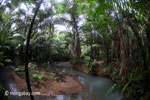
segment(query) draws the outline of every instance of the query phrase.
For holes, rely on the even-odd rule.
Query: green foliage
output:
[[[30,62],[29,64],[29,68],[34,69],[38,68],[39,67],[35,64]]]
[[[35,69],[39,67],[35,65],[30,68]]]
[[[25,75],[24,71],[24,69],[25,71],[24,66],[17,66],[15,69],[16,73],[17,71],[18,76],[24,76]]]
[[[115,86],[113,86],[108,90],[107,94],[111,94],[113,90],[114,91],[118,85],[121,91],[121,93],[123,96],[124,94],[127,99],[131,99],[133,96],[137,97],[132,100],[139,100],[138,99],[138,95],[143,94],[144,90],[143,86],[141,86],[145,84],[141,84],[142,79],[143,81],[143,75],[142,77],[143,73],[143,69],[141,68],[137,68],[133,71],[129,73],[126,73],[123,77],[121,81],[120,79],[121,77],[119,76],[119,72],[117,68],[114,68],[112,71],[112,76],[110,76],[114,78],[112,79],[117,83],[113,85]],[[142,98],[145,96],[141,97]]]
[[[122,89],[121,93],[125,92],[123,91],[127,92],[126,97],[129,98],[130,98],[134,95],[143,94],[144,90],[143,86],[141,86],[145,84],[141,84],[142,79],[143,81],[143,76],[140,76],[144,73],[143,72],[142,70],[144,70],[140,68],[136,68],[132,73],[129,73],[125,75],[125,77],[126,81],[123,82],[120,87],[122,87]]]
[[[90,61],[91,58],[89,56],[85,56],[84,59],[86,62]]]
[[[51,78],[57,81],[59,81],[59,76],[57,75],[55,74],[57,73],[51,72],[50,75]]]
[[[72,26],[73,28],[74,24],[71,17],[74,16],[76,21],[77,26],[77,30],[79,33],[81,49],[81,59],[77,59],[76,61],[80,61],[84,60],[90,71],[92,70],[92,65],[96,64],[96,60],[101,60],[106,61],[111,65],[116,64],[120,66],[115,67],[110,71],[107,67],[103,67],[102,70],[104,73],[111,72],[111,77],[116,83],[109,91],[108,95],[113,91],[117,84],[121,90],[121,94],[126,94],[127,98],[138,97],[134,100],[139,99],[147,100],[140,95],[143,93],[143,84],[142,84],[144,72],[148,72],[148,70],[144,70],[142,65],[143,61],[140,52],[139,52],[142,48],[138,48],[138,44],[137,40],[138,34],[142,41],[143,48],[145,50],[146,58],[150,58],[149,56],[150,52],[149,47],[149,19],[150,11],[149,6],[150,2],[147,0],[75,0],[71,1],[65,0],[61,3],[59,3],[55,0],[46,0],[53,5],[40,10],[35,20],[35,26],[33,29],[33,33],[31,37],[30,48],[30,59],[33,61],[43,63],[47,62],[51,63],[51,57],[56,57],[61,58],[60,56],[66,57],[70,58],[71,50],[70,46],[72,45],[74,36]],[[36,0],[11,0],[11,4],[8,2],[0,8],[0,14],[0,66],[2,66],[7,62],[12,63],[10,53],[11,51],[15,51],[16,56],[13,56],[12,58],[17,56],[17,59],[24,61],[24,54],[25,46],[27,39],[27,32],[32,14],[26,12],[26,10],[21,8],[21,4],[27,5],[31,11],[35,10]],[[122,62],[128,63],[124,66],[127,68],[125,74],[119,76]],[[55,29],[55,25],[60,25],[68,27],[66,31],[59,32],[59,30]],[[38,73],[33,75],[33,78],[40,79],[44,76]],[[131,21],[135,30],[129,25],[128,21]],[[59,77],[53,73],[50,74],[56,79]],[[32,64],[31,69],[37,68],[38,67]],[[22,71],[25,69],[19,68],[15,71]],[[15,50],[11,48],[12,44],[15,48]],[[137,35],[133,33],[136,29]],[[123,13],[125,13],[128,18],[125,17]],[[95,50],[97,46],[100,50]],[[145,65],[149,67],[149,64]],[[122,45],[122,40],[124,40]],[[17,8],[18,10],[14,10]],[[124,53],[124,57],[122,55]],[[136,68],[132,66],[136,66]],[[124,58],[124,61],[122,59]]]
[[[117,88],[117,84],[114,84],[112,87],[111,86],[107,92],[107,95],[109,95],[113,93],[113,91],[114,93]]]
[[[11,45],[6,43],[10,43],[6,40],[4,41],[2,42],[4,43],[0,43],[0,67],[5,65],[3,64],[6,63],[12,63],[12,60],[7,57],[11,55],[7,55],[8,52],[10,52],[10,47],[9,46]],[[7,53],[6,54],[6,52],[7,52]]]
[[[39,33],[37,32],[31,37],[30,44],[31,47],[29,51],[32,51],[31,55],[30,53],[31,57],[32,59],[33,57],[33,61],[36,61],[40,63],[41,62],[45,62],[51,59],[49,57],[50,53],[51,43],[49,42],[52,42],[48,39],[50,38],[45,35],[39,35]],[[16,49],[15,47],[18,56],[23,56],[25,51],[24,50],[26,49],[22,49],[26,47],[25,46],[27,40],[26,37],[28,37],[21,34],[17,34],[19,33],[15,34],[14,34],[12,38],[14,38],[12,39],[17,41],[15,41]],[[22,40],[22,42],[18,41],[18,38]]]
[[[15,71],[24,71],[24,66],[19,66],[15,68]]]
[[[97,60],[95,58],[93,61],[93,64],[96,64],[97,62]]]
[[[83,57],[90,53],[91,47],[89,46],[84,45],[82,46],[81,47],[81,57]]]
[[[150,2],[147,0],[129,0],[129,4],[132,8],[136,9],[142,13],[145,14],[150,14],[150,8],[144,8],[147,7]]]
[[[115,68],[113,68],[111,74],[111,78],[112,76],[117,83],[120,79],[121,78],[119,74],[119,69]]]
[[[128,85],[132,82],[131,81],[130,79],[123,88],[122,87],[121,94],[123,94],[123,92],[127,89]]]
[[[32,78],[35,79],[41,80],[44,76],[44,72],[40,73],[42,74],[34,74],[33,73]]]
[[[105,74],[108,70],[108,68],[104,67],[103,66],[102,70]]]

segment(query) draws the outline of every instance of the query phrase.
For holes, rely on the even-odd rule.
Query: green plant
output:
[[[0,31],[0,68],[2,65],[3,67],[5,63],[12,63],[12,62],[11,58],[10,60],[8,56],[10,56],[8,52],[11,52],[11,43],[13,43],[9,40],[6,39],[8,38],[5,33],[6,32],[1,32],[1,29]]]
[[[90,56],[85,56],[84,59],[84,61],[89,62],[90,58]]]
[[[41,73],[43,74],[34,74],[33,73],[32,78],[35,79],[41,80],[44,76],[44,72]]]
[[[18,72],[23,72],[24,70],[24,66],[19,66],[15,68],[15,71]]]
[[[108,70],[108,68],[104,67],[103,66],[102,70],[105,74]]]
[[[119,69],[115,68],[113,68],[111,73],[111,77],[112,77],[114,81],[118,82],[120,80]]]
[[[93,61],[93,64],[96,64],[97,62],[97,60],[95,58]]]
[[[109,95],[113,93],[117,88],[117,84],[114,84],[112,87],[111,86],[107,92],[107,95]]]
[[[59,81],[60,77],[57,75],[55,74],[57,73],[51,72],[50,73],[51,78],[57,81]]]
[[[122,87],[121,94],[123,94],[123,93],[127,88],[130,83],[131,83],[133,75],[133,74],[134,73],[130,74],[129,80],[127,82],[123,88]]]
[[[30,68],[34,69],[39,67],[35,65]]]
[[[92,68],[94,67],[90,66],[88,68],[89,71],[92,71]]]
[[[140,83],[143,81],[143,75],[142,77],[143,71],[143,69],[139,67],[140,68],[136,68],[133,72],[129,73],[128,72],[125,76],[124,74],[124,78],[125,78],[123,82],[122,81],[120,88],[121,86],[121,91],[122,95],[124,93],[126,93],[125,97],[126,95],[126,98],[130,99],[128,98],[132,98],[133,95],[137,97],[134,99],[138,99],[138,95],[140,95],[144,93],[144,89],[143,86],[145,85]]]

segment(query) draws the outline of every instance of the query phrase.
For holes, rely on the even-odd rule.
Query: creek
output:
[[[52,97],[36,96],[35,95],[35,100],[74,100],[74,99],[71,98],[79,98],[75,100],[123,100],[123,98],[120,94],[119,90],[114,91],[112,94],[108,95],[107,96],[107,91],[108,91],[110,87],[114,85],[113,81],[107,78],[105,78],[98,76],[92,76],[79,71],[72,69],[74,68],[69,67],[57,66],[58,67],[54,67],[58,70],[73,76],[74,77],[78,80],[80,81],[80,83],[87,89],[84,92],[78,93],[75,95],[60,95]],[[14,70],[14,66],[8,66],[0,69],[0,82],[4,87],[7,91],[12,92],[17,92],[21,91],[19,89],[14,82],[11,76],[10,77],[10,72]],[[16,96],[10,95],[10,100],[29,100],[31,99],[27,96]]]

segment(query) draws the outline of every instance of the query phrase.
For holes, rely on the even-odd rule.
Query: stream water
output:
[[[60,95],[53,97],[47,97],[37,96],[36,95],[35,100],[73,100],[70,98],[79,98],[74,100],[123,100],[122,96],[120,96],[120,94],[118,90],[117,90],[110,95],[106,95],[108,90],[114,83],[109,79],[97,76],[93,76],[80,72],[68,67],[57,66],[56,69],[62,71],[75,77],[81,82],[81,84],[85,86],[86,88],[85,92],[79,93],[76,95]],[[17,87],[16,86],[9,74],[11,70],[12,72],[14,68],[13,66],[8,66],[0,69],[0,83],[10,92],[19,92],[19,88]],[[27,96],[12,96],[11,94],[10,99],[11,100],[29,100],[31,99]]]

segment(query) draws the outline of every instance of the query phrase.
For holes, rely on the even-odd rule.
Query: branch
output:
[[[26,46],[25,55],[25,68],[26,78],[26,82],[28,90],[28,91],[30,94],[30,96],[31,100],[34,100],[34,96],[33,98],[30,82],[28,69],[29,57],[28,50],[29,52],[29,47],[30,39],[32,32],[33,26],[35,19],[36,16],[38,11],[39,11],[40,6],[43,0],[41,0],[38,5],[32,20],[31,23],[28,34]]]

